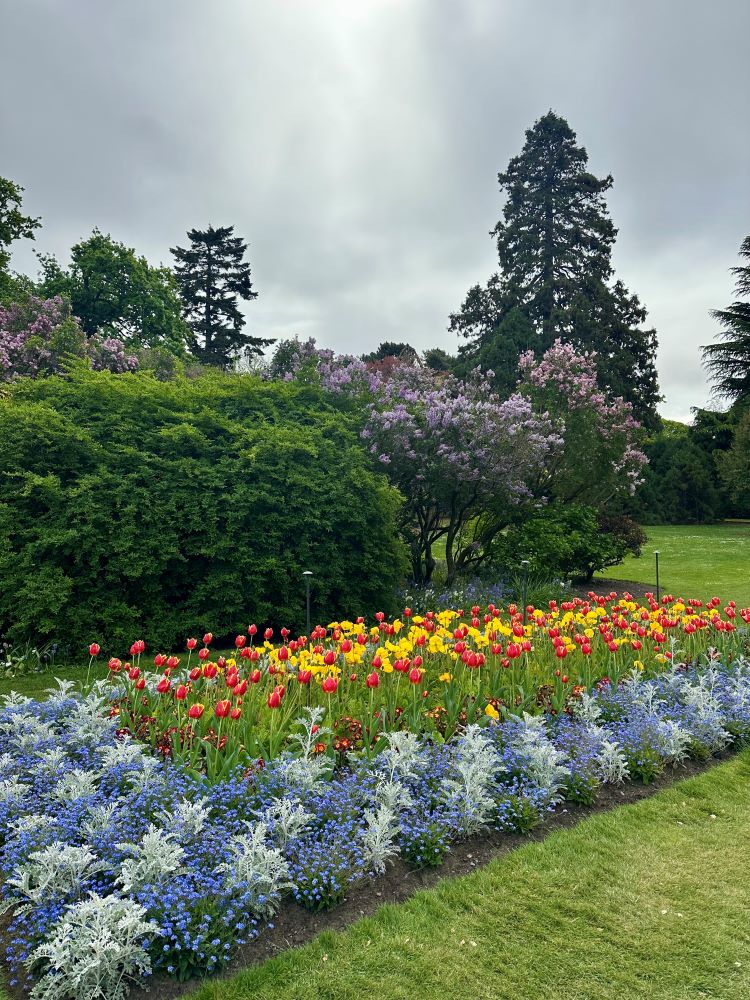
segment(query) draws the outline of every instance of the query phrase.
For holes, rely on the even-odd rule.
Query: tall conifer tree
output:
[[[646,313],[636,296],[631,296],[621,281],[613,282],[611,255],[617,232],[609,215],[604,196],[614,183],[610,175],[599,179],[588,170],[588,155],[565,119],[550,111],[527,130],[524,148],[497,177],[506,198],[502,217],[490,234],[496,238],[500,271],[483,287],[471,288],[460,311],[451,316],[450,328],[468,339],[460,352],[465,361],[495,368],[500,388],[508,389],[516,379],[515,369],[497,368],[497,360],[516,356],[519,350],[531,349],[539,357],[557,337],[597,353],[599,383],[632,403],[637,417],[651,427],[657,422],[656,407],[659,397],[655,365],[656,331],[643,329]]]
[[[239,308],[239,302],[254,300],[258,295],[252,288],[250,264],[243,259],[248,245],[242,238],[234,236],[234,226],[214,228],[210,225],[206,231],[194,229],[188,232],[190,248],[170,248],[176,260],[175,273],[184,306],[184,315],[194,334],[193,353],[201,362],[227,368],[239,354],[258,355],[273,341],[255,337],[243,332],[246,320]]]
[[[713,311],[712,316],[718,320],[723,329],[718,335],[718,342],[702,348],[704,363],[713,381],[717,394],[740,405],[750,404],[750,236],[741,243],[740,255],[749,263],[732,268],[732,272],[736,277],[736,291],[738,298],[724,309]]]

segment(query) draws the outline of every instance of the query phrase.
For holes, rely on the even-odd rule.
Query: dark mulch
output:
[[[383,876],[352,888],[343,902],[330,912],[313,914],[291,901],[285,901],[276,917],[273,929],[267,929],[254,941],[239,949],[219,978],[232,976],[246,967],[263,961],[291,948],[306,944],[322,932],[343,930],[362,917],[372,914],[383,904],[403,902],[420,890],[433,886],[442,879],[466,875],[530,841],[540,841],[555,830],[569,828],[597,813],[646,798],[680,780],[694,776],[730,757],[731,753],[727,752],[707,762],[689,761],[662,774],[650,785],[629,782],[619,788],[606,786],[600,790],[596,803],[590,807],[563,805],[549,815],[541,826],[526,836],[491,832],[454,845],[439,869],[413,870],[400,861],[393,864]],[[182,985],[164,976],[155,976],[148,981],[146,994],[154,1000],[172,1000],[197,986],[196,980]],[[12,996],[21,1000],[24,994],[17,992]]]

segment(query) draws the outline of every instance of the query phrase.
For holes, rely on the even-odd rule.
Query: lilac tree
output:
[[[493,393],[488,378],[478,373],[464,383],[449,375],[438,380],[429,369],[399,368],[387,380],[383,380],[368,407],[368,417],[362,433],[374,457],[405,498],[401,513],[402,532],[410,547],[413,573],[416,582],[429,582],[436,565],[434,546],[444,540],[448,583],[461,571],[480,564],[486,557],[489,542],[508,524],[510,510],[533,498],[531,485],[540,479],[552,451],[563,443],[553,421],[546,413],[534,413],[530,400],[517,394],[504,401]]]
[[[530,352],[522,355],[518,363],[523,377],[518,390],[533,403],[535,410],[545,409],[564,426],[563,445],[553,453],[535,490],[550,499],[599,507],[619,495],[632,495],[642,480],[642,472],[648,458],[639,446],[641,428],[633,413],[631,404],[620,398],[609,398],[598,386],[594,353],[579,353],[570,345],[558,339],[539,360]]]
[[[105,369],[116,372],[132,371],[138,368],[138,358],[125,353],[123,342],[116,338],[86,337],[74,317],[66,300],[59,296],[47,299],[30,296],[24,300],[5,307],[0,305],[0,381],[10,382],[19,377],[35,377],[60,373],[66,358],[88,358],[95,370]]]
[[[557,341],[539,361],[529,354],[521,357],[523,379],[516,392],[504,401],[490,387],[494,373],[475,371],[467,381],[411,363],[382,367],[317,349],[314,342],[286,341],[277,350],[284,367],[270,376],[316,381],[326,390],[356,397],[365,409],[361,434],[376,462],[402,494],[401,531],[410,548],[414,580],[419,583],[430,581],[436,565],[435,547],[444,545],[448,585],[460,571],[477,567],[490,556],[493,540],[512,522],[517,520],[525,504],[538,506],[550,500],[567,500],[597,506],[618,493],[634,491],[646,458],[637,446],[639,427],[628,402],[608,399],[597,385],[595,359]]]

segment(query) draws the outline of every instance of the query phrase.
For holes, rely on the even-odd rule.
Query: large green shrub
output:
[[[304,626],[303,568],[314,571],[314,618],[352,616],[387,604],[405,564],[394,526],[399,499],[383,478],[373,473],[359,442],[355,418],[315,387],[263,382],[252,377],[214,374],[162,383],[150,375],[118,375],[77,370],[68,377],[19,382],[0,403],[0,634],[13,640],[52,639],[76,651],[95,638],[111,649],[142,635],[154,646],[167,647],[207,628],[220,636],[253,621]]]
[[[493,562],[506,571],[512,567],[516,572],[522,559],[528,559],[535,575],[590,580],[594,572],[619,563],[629,551],[638,556],[647,537],[637,523],[625,516],[613,516],[584,505],[572,503],[556,503],[540,509],[531,517],[508,529],[500,539],[493,552]]]

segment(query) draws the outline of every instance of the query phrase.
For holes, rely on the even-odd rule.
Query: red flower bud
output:
[[[273,629],[269,627],[265,630],[264,635],[265,640],[270,641],[273,635]]]
[[[205,646],[209,646],[212,641],[213,637],[212,633],[208,632],[203,636],[203,642]]]
[[[278,659],[281,661],[287,661],[289,658],[289,649],[285,646],[281,646],[278,651]]]
[[[248,628],[248,634],[251,636],[255,636],[257,633],[257,625],[253,624],[251,624]]]
[[[98,643],[94,642],[89,645],[89,653],[92,658],[98,655],[100,651],[100,646]]]
[[[279,693],[278,689],[274,689],[268,696],[267,700],[267,704],[270,709],[275,709],[279,707],[281,703],[281,696]]]

